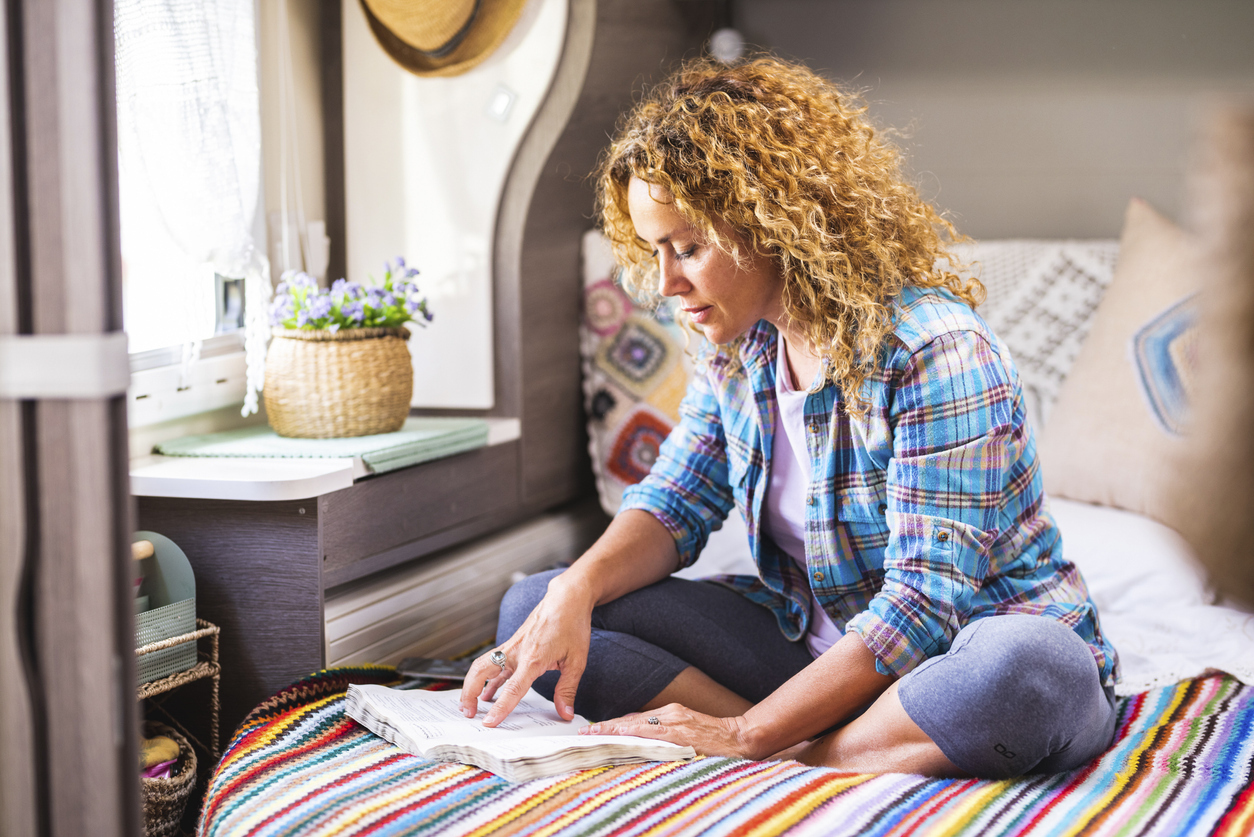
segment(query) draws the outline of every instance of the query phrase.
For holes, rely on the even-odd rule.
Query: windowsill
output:
[[[312,498],[346,488],[370,473],[359,458],[325,459],[172,457],[157,455],[146,455],[132,459],[130,464],[131,494],[142,496],[249,501],[282,501]],[[516,441],[522,435],[519,419],[489,417],[488,446]]]

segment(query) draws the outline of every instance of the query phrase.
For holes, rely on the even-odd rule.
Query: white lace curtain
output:
[[[255,0],[114,0],[117,83],[118,141],[124,228],[129,213],[157,219],[177,251],[169,256],[169,282],[179,283],[187,302],[170,311],[170,317],[190,317],[195,304],[192,276],[208,266],[221,275],[246,278],[248,389],[243,414],[255,413],[266,339],[265,310],[269,292],[268,265],[253,233],[259,202],[261,149]]]

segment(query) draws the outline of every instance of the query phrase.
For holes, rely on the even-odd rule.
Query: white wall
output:
[[[343,29],[347,271],[349,280],[381,279],[383,263],[402,254],[419,272],[419,287],[429,300],[435,319],[427,328],[415,328],[409,345],[414,362],[414,407],[488,409],[493,406],[492,248],[499,200],[516,149],[547,92],[561,53],[566,25],[567,0],[530,0],[502,45],[467,73],[451,77],[419,77],[397,66],[378,45],[357,2],[343,5]],[[498,95],[510,101],[506,112],[493,114],[492,104]]]
[[[1246,0],[768,0],[734,0],[735,22],[751,42],[803,61],[832,77],[864,90],[878,124],[907,130],[901,144],[925,196],[949,211],[961,230],[975,237],[1117,237],[1128,198],[1139,194],[1171,216],[1181,217],[1188,155],[1194,133],[1216,94],[1254,93],[1254,4]]]

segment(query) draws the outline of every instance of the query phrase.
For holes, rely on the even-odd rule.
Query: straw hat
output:
[[[517,21],[525,0],[359,0],[376,39],[393,60],[409,71],[422,76],[451,76],[465,72],[483,60],[500,45]]]

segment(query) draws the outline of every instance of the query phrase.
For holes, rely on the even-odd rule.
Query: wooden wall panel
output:
[[[34,719],[22,643],[25,618],[23,573],[26,556],[24,460],[20,405],[16,401],[0,400],[0,616],[6,628],[0,631],[0,750],[6,755],[0,761],[0,835],[34,834],[36,830]],[[0,310],[13,304],[13,294],[0,293]],[[0,324],[0,334],[7,333]]]
[[[37,833],[36,775],[38,763],[34,741],[36,722],[28,673],[29,659],[26,589],[28,555],[26,525],[26,457],[21,403],[0,397],[0,626],[0,689],[0,779],[0,835],[23,835]],[[19,290],[15,252],[14,175],[11,136],[12,129],[9,64],[9,19],[0,16],[0,337],[20,333],[19,296],[26,296],[28,289]]]
[[[34,555],[31,631],[34,637],[36,694],[42,711],[34,732],[43,759],[36,777],[47,835],[134,835],[139,829],[133,615],[131,607],[124,399],[120,396],[88,400],[41,400],[34,405],[26,428],[33,453],[28,512],[39,523],[26,531],[28,552]],[[31,333],[100,335],[121,330],[120,260],[117,248],[116,157],[114,126],[112,7],[106,0],[24,0],[9,4],[10,21],[19,20],[21,53],[10,63],[23,77],[9,89],[21,93],[14,169],[22,174],[15,187],[19,248],[17,275],[29,283]]]

